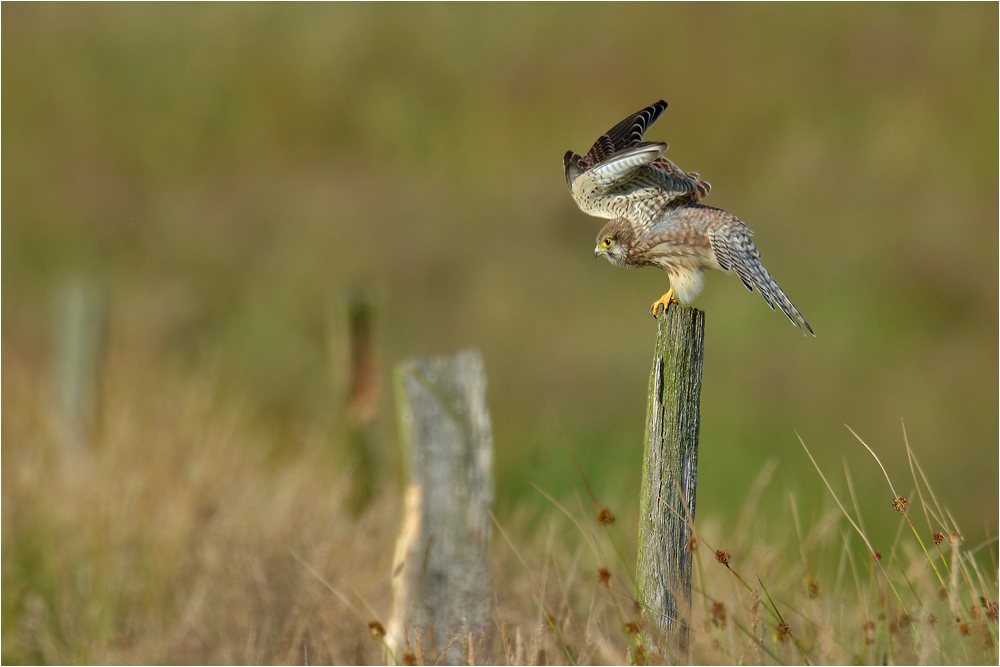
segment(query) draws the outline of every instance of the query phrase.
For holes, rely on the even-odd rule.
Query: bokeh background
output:
[[[54,304],[66,281],[85,280],[105,288],[111,303],[110,357],[130,349],[135,376],[181,378],[213,371],[210,409],[233,410],[277,469],[317,434],[340,448],[347,301],[356,289],[373,298],[383,389],[374,444],[390,481],[399,475],[390,369],[404,359],[477,346],[485,356],[495,435],[499,511],[550,512],[529,482],[560,498],[581,484],[562,442],[565,433],[602,500],[624,515],[636,513],[645,397],[656,326],[645,309],[668,285],[659,270],[624,271],[592,257],[600,222],[579,212],[566,190],[560,158],[568,148],[581,152],[623,117],[663,97],[671,104],[647,138],[670,143],[669,158],[713,184],[708,204],[728,209],[750,224],[767,266],[818,334],[808,339],[732,276],[712,275],[696,303],[707,317],[700,456],[698,514],[731,526],[758,470],[772,459],[779,464],[764,503],[782,504],[794,492],[804,513],[830,500],[795,437],[799,433],[843,492],[843,460],[848,463],[860,503],[882,507],[892,500],[880,471],[843,425],[848,424],[879,453],[901,494],[913,491],[902,431],[971,544],[996,534],[998,515],[998,12],[996,4],[733,5],[644,4],[338,5],[3,5],[2,331],[4,361],[45,382],[53,374]],[[899,518],[866,517],[873,534],[885,537]],[[4,381],[3,423],[16,418]],[[329,467],[333,479],[351,465],[346,454]],[[31,443],[11,440],[5,428],[4,454]]]

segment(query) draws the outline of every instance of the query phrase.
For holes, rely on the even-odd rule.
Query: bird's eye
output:
[[[605,248],[609,248],[612,246],[613,242],[612,238],[608,237],[609,238],[605,238],[602,242],[602,244]]]

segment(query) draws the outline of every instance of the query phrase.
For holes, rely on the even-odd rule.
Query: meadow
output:
[[[358,516],[350,509],[349,479],[338,475],[329,440],[317,432],[305,439],[295,457],[269,457],[267,437],[248,427],[241,410],[212,408],[215,377],[140,376],[132,372],[139,357],[109,366],[106,418],[98,455],[80,451],[71,457],[54,435],[44,389],[26,366],[7,362],[3,391],[12,416],[4,420],[4,440],[32,445],[4,448],[3,661],[8,664],[89,663],[143,664],[196,663],[392,664],[405,662],[401,654],[391,655],[370,627],[385,626],[390,605],[393,544],[399,530],[401,497],[388,487]],[[993,664],[997,661],[996,542],[969,545],[917,467],[918,492],[905,519],[888,503],[861,508],[852,487],[842,501],[853,518],[848,522],[838,509],[807,509],[794,494],[776,506],[762,500],[778,464],[770,463],[755,474],[732,530],[716,517],[699,514],[691,618],[691,660],[697,663],[799,664]],[[636,508],[611,506],[620,516],[612,527],[600,527],[582,479],[575,494],[559,503],[544,488],[499,522],[490,556],[495,592],[488,631],[462,652],[471,664],[585,664],[658,663],[678,658],[653,652],[641,638],[649,623],[634,600]],[[893,520],[899,525],[876,559],[870,549],[866,521]],[[417,648],[410,658],[418,664],[435,664]]]
[[[387,616],[402,476],[390,373],[403,360],[475,346],[485,357],[496,448],[497,520],[511,540],[493,534],[496,623],[473,659],[493,663],[620,662],[635,651],[631,597],[645,396],[655,330],[646,308],[667,286],[662,272],[618,270],[592,258],[598,221],[583,216],[567,194],[560,159],[567,148],[580,152],[622,117],[662,97],[671,104],[647,138],[670,142],[669,158],[713,183],[706,203],[728,209],[750,224],[766,265],[818,333],[808,340],[731,276],[712,275],[694,306],[706,312],[692,660],[715,663],[996,663],[998,476],[998,82],[996,5],[730,6],[537,5],[125,6],[3,5],[2,416],[2,662],[7,663],[374,663],[388,660],[367,624]],[[65,294],[83,283],[108,306],[85,429],[68,433],[60,387]],[[366,293],[374,312],[370,446],[374,496],[361,510],[351,496],[358,463],[350,432],[348,303]],[[575,451],[589,485],[619,519],[610,532],[598,527],[564,439]],[[897,493],[910,501],[906,518],[891,506]],[[879,454],[883,471],[845,424]]]

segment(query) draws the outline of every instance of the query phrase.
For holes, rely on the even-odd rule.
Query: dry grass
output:
[[[191,380],[133,357],[109,363],[104,416],[93,451],[67,455],[50,409],[51,400],[30,357],[6,348],[3,381],[3,662],[11,663],[377,663],[391,660],[368,628],[390,609],[390,566],[400,498],[388,488],[359,519],[345,511],[348,489],[330,452],[334,443],[319,430],[304,434],[293,455],[276,456],[266,431],[247,424],[238,408],[221,402],[211,374]],[[876,562],[841,513],[799,508],[793,496],[785,507],[762,507],[758,500],[775,467],[769,465],[758,475],[735,530],[724,531],[707,516],[699,519],[691,630],[693,662],[770,664],[997,663],[996,564],[993,546],[970,549],[922,479],[907,518]],[[536,501],[552,508],[536,526],[518,513],[501,518],[494,539],[495,612],[486,636],[463,642],[463,655],[480,664],[615,663],[665,659],[640,639],[647,622],[633,601],[635,516],[601,527],[589,501],[560,502],[541,489]],[[863,531],[864,519],[856,506],[851,519]],[[867,512],[893,512],[889,502]],[[434,657],[423,652],[413,657],[429,663]]]
[[[370,615],[354,616],[295,559],[309,564],[363,610],[362,596],[375,608],[386,609],[394,518],[394,498],[389,497],[356,522],[345,517],[345,489],[326,451],[328,443],[320,436],[307,436],[294,460],[269,460],[270,445],[242,425],[238,410],[216,411],[212,380],[183,382],[111,372],[103,432],[93,455],[64,456],[37,373],[5,349],[3,444],[3,662],[8,663],[145,663],[378,662],[378,651],[364,626]]]

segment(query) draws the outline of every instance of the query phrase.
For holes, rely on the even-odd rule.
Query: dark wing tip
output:
[[[648,129],[668,107],[668,103],[663,100],[660,100],[639,112],[637,112],[636,116],[642,116],[645,121],[645,129]]]
[[[625,118],[600,137],[584,158],[589,167],[620,151],[631,148],[641,143],[646,132],[668,106],[665,101],[661,100]]]
[[[668,106],[665,101],[660,100],[624,119],[607,133],[616,145],[621,144],[620,148],[627,148],[642,140],[647,130],[653,125]]]
[[[573,183],[583,170],[587,168],[583,158],[571,150],[564,155],[564,168],[567,186],[572,191]]]

